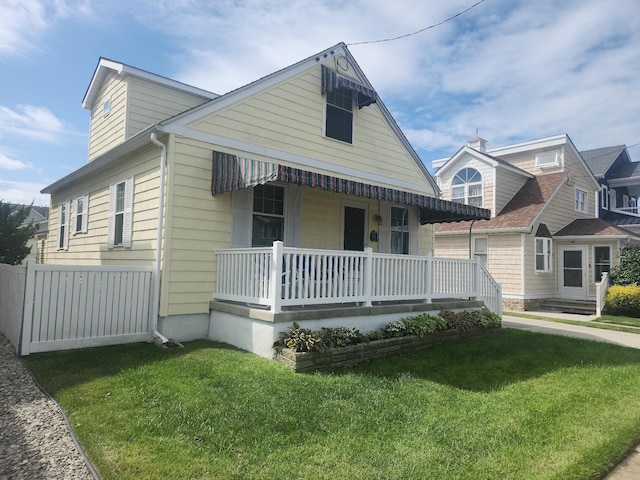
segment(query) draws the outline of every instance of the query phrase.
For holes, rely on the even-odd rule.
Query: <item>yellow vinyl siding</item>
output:
[[[209,99],[185,92],[133,77],[129,77],[128,82],[127,125],[127,139],[149,126],[169,118],[177,114],[204,103]]]
[[[502,289],[504,294],[522,294],[522,263],[521,238],[521,234],[502,234],[489,236],[488,241],[488,269],[497,282],[502,284]]]
[[[495,186],[494,183],[494,170],[492,166],[484,162],[478,160],[471,155],[466,155],[455,165],[448,169],[439,177],[439,181],[442,193],[444,199],[451,200],[452,181],[457,173],[466,168],[472,168],[477,170],[482,177],[482,185],[483,203],[482,207],[488,209],[493,209],[493,202]]]
[[[60,192],[52,196],[47,252],[47,262],[53,264],[120,265],[148,265],[155,257],[159,177],[159,150],[155,147],[149,147],[135,157],[115,165],[106,172],[96,175],[80,186]],[[134,192],[132,234],[132,247],[107,249],[109,199],[109,185],[121,181],[134,175]],[[88,232],[75,234],[72,227],[69,236],[69,247],[67,251],[57,251],[58,233],[58,218],[57,205],[65,201],[71,201],[70,221],[73,219],[74,210],[73,199],[85,194],[89,194],[88,217]]]
[[[113,72],[104,83],[98,96],[95,102],[91,107],[91,112],[88,157],[90,161],[99,155],[109,150],[119,144],[126,140],[126,125],[127,81]],[[111,105],[109,114],[105,117],[103,108],[104,103],[109,98]]]
[[[320,91],[320,66],[234,104],[188,125],[193,128],[238,140],[262,145],[296,155],[318,159],[330,163],[408,182],[424,184],[423,194],[433,194],[431,186],[423,179],[423,175],[400,143],[375,104],[361,109],[354,107],[354,136],[353,145],[326,138],[323,133],[324,101]]]
[[[496,210],[493,215],[499,214],[502,210],[522,187],[527,182],[528,178],[522,175],[502,169],[496,169]]]

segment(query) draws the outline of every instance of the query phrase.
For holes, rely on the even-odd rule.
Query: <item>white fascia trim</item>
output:
[[[502,147],[495,148],[487,151],[487,153],[498,157],[517,153],[521,153],[537,149],[553,147],[558,147],[566,144],[568,138],[567,134],[563,134],[554,136]]]
[[[632,177],[616,179],[608,179],[607,182],[609,186],[614,187],[618,187],[623,186],[621,187],[635,186],[640,185],[640,177],[636,176],[637,177]]]
[[[348,176],[378,185],[385,185],[426,196],[437,196],[433,191],[429,192],[424,191],[431,185],[427,183],[421,185],[402,181],[372,174],[368,172],[325,162],[320,160],[251,143],[177,125],[170,125],[159,128],[161,131],[220,146],[290,163],[302,168],[314,168],[334,173],[338,176]]]
[[[621,240],[631,238],[627,235],[622,234],[618,235],[597,235],[585,235],[563,236],[553,236],[553,238],[556,242],[560,243],[563,241],[589,241],[591,242],[595,240],[597,241],[602,240]]]

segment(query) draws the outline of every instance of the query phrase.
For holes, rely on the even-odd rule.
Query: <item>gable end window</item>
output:
[[[579,189],[575,189],[575,211],[582,213],[587,213],[587,192]]]
[[[548,152],[540,153],[536,155],[536,166],[541,167],[546,167],[558,165],[559,161],[558,160],[558,152],[554,151]]]
[[[325,134],[327,137],[342,141],[346,143],[352,143],[353,129],[353,91],[346,89],[336,89],[326,93],[326,113]]]
[[[88,195],[84,195],[75,199],[73,203],[74,214],[74,218],[72,222],[74,234],[81,233],[86,233],[88,230]]]
[[[609,210],[609,190],[607,186],[606,185],[602,185],[601,190],[601,208],[605,210]]]
[[[70,202],[66,201],[68,202],[61,203],[58,208],[58,237],[57,250],[68,250],[69,228],[69,218]]]
[[[133,177],[129,177],[124,181],[110,185],[109,204],[108,247],[131,247],[132,241],[132,218],[133,196]]]
[[[451,197],[452,201],[478,207],[483,207],[483,192],[482,176],[476,169],[470,168],[464,168],[457,173],[452,180]]]

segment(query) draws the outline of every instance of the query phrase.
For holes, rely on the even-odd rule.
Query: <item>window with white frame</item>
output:
[[[473,254],[473,258],[478,258],[485,267],[488,265],[488,237],[478,237],[474,239],[473,248],[474,246]]]
[[[104,101],[103,106],[103,117],[107,117],[109,114],[111,110],[111,100],[112,99],[108,98]]]
[[[610,200],[609,205],[612,210],[617,208],[617,197],[616,190],[614,189],[609,189],[609,196]]]
[[[542,167],[546,167],[558,165],[559,161],[558,158],[559,156],[557,151],[553,151],[551,152],[543,152],[536,155],[536,166]]]
[[[629,208],[629,196],[625,194],[623,196],[622,207],[626,209],[627,208]]]
[[[346,89],[336,89],[326,93],[326,107],[325,136],[348,143],[352,143],[353,131],[353,94],[352,90]]]
[[[601,201],[601,208],[607,210],[609,209],[609,190],[607,186],[602,184],[601,189],[601,193],[600,197]]]
[[[80,233],[86,233],[88,229],[88,195],[84,195],[75,199],[73,203],[74,216],[73,225],[74,229],[73,231],[75,234]]]
[[[471,168],[464,168],[457,173],[452,180],[451,197],[452,201],[478,207],[483,207],[483,192],[482,176],[478,170]]]
[[[68,250],[69,226],[69,218],[70,202],[62,202],[58,207],[58,237],[57,250]]]
[[[408,207],[397,207],[391,206],[391,242],[390,253],[395,254],[409,254],[409,212]]]
[[[133,177],[129,177],[124,181],[110,185],[109,204],[108,247],[130,247],[132,243],[132,220],[133,198]]]
[[[575,191],[575,211],[582,213],[587,213],[587,192],[576,188]]]
[[[594,264],[594,282],[600,282],[602,278],[602,274],[605,272],[610,272],[611,266],[611,246],[595,246],[593,256],[594,260],[593,264]]]
[[[550,272],[552,269],[552,238],[545,238],[535,237],[535,272],[542,273]]]
[[[253,191],[253,213],[252,236],[252,247],[267,247],[272,245],[274,241],[284,241],[284,187],[270,184],[256,185]]]

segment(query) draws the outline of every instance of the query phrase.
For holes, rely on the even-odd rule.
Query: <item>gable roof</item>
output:
[[[524,176],[530,178],[534,175],[504,160],[472,148],[467,145],[459,149],[458,151],[436,170],[436,176],[441,176],[444,172],[453,167],[460,158],[466,154],[470,154],[475,158],[496,168],[502,168]]]
[[[261,145],[251,145],[245,141],[240,148],[237,140],[188,128],[189,123],[281,82],[332,58],[338,59],[341,55],[345,56],[355,75],[355,79],[364,86],[374,92],[373,88],[344,43],[340,43],[334,46],[246,85],[220,96],[146,71],[107,59],[101,57],[82,104],[90,105],[97,95],[102,82],[111,71],[135,76],[183,90],[194,88],[193,93],[209,95],[210,100],[158,123],[150,126],[134,135],[121,144],[104,153],[65,177],[44,188],[41,192],[51,194],[68,185],[81,180],[122,159],[122,155],[129,154],[150,143],[149,136],[153,133],[168,133],[214,143],[223,147],[236,148],[260,155],[265,154],[265,147]],[[376,104],[385,120],[434,193],[434,197],[440,197],[440,190],[435,181],[397,124],[384,104],[376,95]],[[299,163],[300,158],[292,159],[290,154],[270,148],[268,150],[269,156],[294,163]],[[344,169],[336,169],[337,175],[354,175],[352,171]],[[313,166],[315,160],[304,158],[305,165]],[[424,187],[416,182],[415,186]]]
[[[575,237],[592,236],[596,235],[600,237],[619,238],[631,238],[640,241],[640,237],[633,232],[624,228],[611,224],[599,218],[592,218],[588,219],[577,219],[554,234],[554,237]]]
[[[477,220],[474,224],[474,232],[485,231],[491,232],[500,231],[529,231],[541,213],[545,206],[559,189],[567,177],[565,172],[556,173],[529,178],[525,184],[507,204],[498,215],[488,220]],[[447,232],[465,232],[469,230],[470,221],[453,224],[441,225],[436,226],[436,233]]]
[[[140,78],[160,85],[189,93],[208,99],[216,98],[220,95],[175,80],[140,69],[129,65],[102,57],[100,57],[91,81],[83,98],[82,105],[83,109],[90,109],[98,96],[103,82],[112,71],[121,76],[131,76]]]
[[[375,95],[375,103],[380,110],[384,119],[397,137],[418,169],[434,191],[435,196],[440,196],[440,190],[435,181],[383,102],[375,92],[373,87],[349,50],[345,43],[341,42],[325,50],[275,72],[229,92],[201,105],[195,107],[159,123],[158,128],[163,132],[189,136],[202,136],[202,133],[188,128],[188,124],[198,119],[211,114],[243,99],[284,81],[329,59],[333,58],[337,60],[340,56],[344,56],[355,75],[355,80]],[[265,150],[261,146],[255,151],[249,151],[258,155]],[[270,154],[279,154],[275,150],[271,149]],[[281,152],[284,160],[285,152]]]
[[[580,152],[585,162],[593,174],[597,178],[603,178],[620,154],[626,147],[623,144],[617,146],[607,147],[589,150]]]

